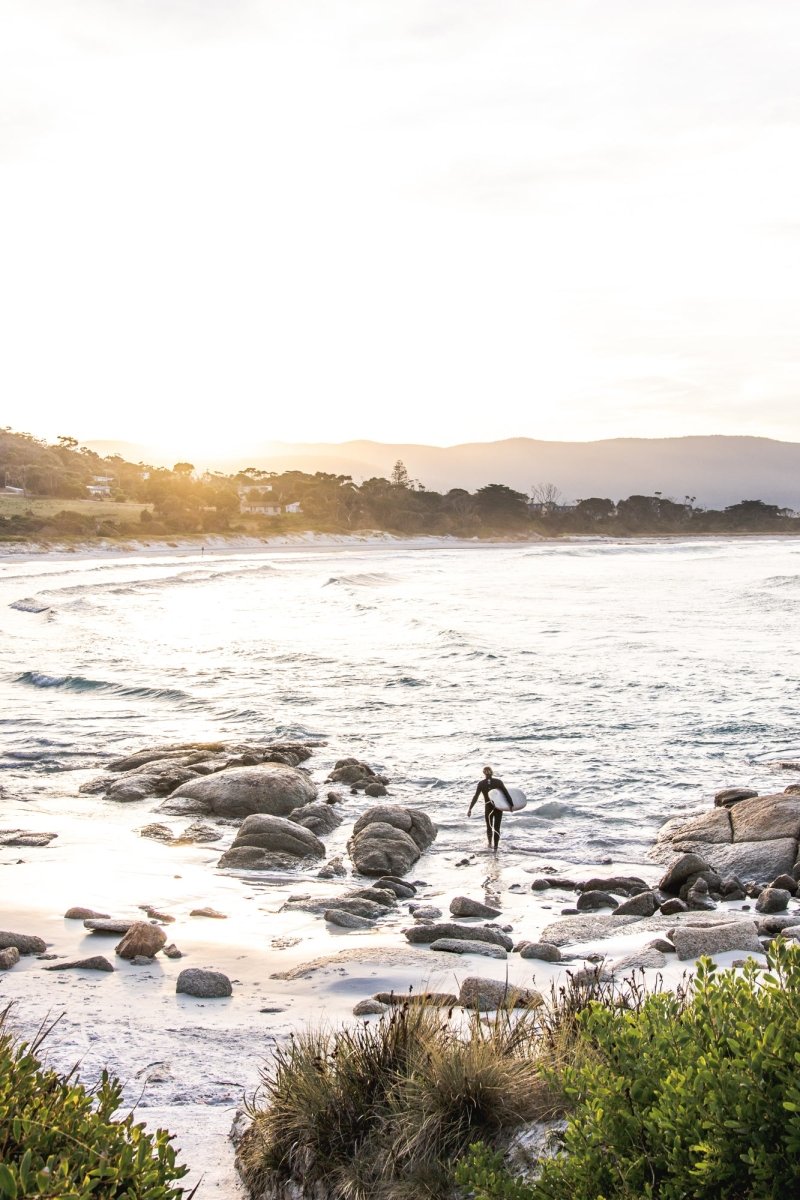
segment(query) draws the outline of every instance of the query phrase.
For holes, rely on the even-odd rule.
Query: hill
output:
[[[527,493],[533,485],[549,481],[558,487],[567,503],[592,496],[619,498],[633,494],[661,493],[680,501],[692,495],[701,506],[723,507],[743,499],[761,498],[792,509],[800,509],[800,444],[747,436],[694,436],[662,439],[627,438],[588,442],[552,442],[523,438],[439,447],[416,444],[394,444],[352,440],[341,444],[254,442],[246,458],[218,459],[197,464],[233,473],[250,465],[280,472],[292,470],[352,475],[357,482],[373,476],[389,476],[396,459],[402,459],[411,477],[430,489],[445,492],[456,486],[472,491],[495,481]],[[88,443],[103,454],[118,453],[129,460],[159,461],[156,455],[146,447],[120,443]]]

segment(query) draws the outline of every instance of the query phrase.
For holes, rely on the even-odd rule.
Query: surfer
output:
[[[513,801],[502,780],[493,775],[493,769],[487,765],[483,770],[483,777],[477,784],[475,792],[468,809],[468,818],[471,814],[472,810],[480,795],[484,796],[485,806],[485,818],[488,844],[490,849],[498,850],[502,811],[495,807],[490,797],[490,790],[495,789],[501,792],[507,799],[511,807]]]

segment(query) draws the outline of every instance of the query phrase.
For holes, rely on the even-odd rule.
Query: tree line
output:
[[[0,517],[0,536],[189,534],[274,532],[311,529],[330,533],[373,529],[402,534],[473,537],[598,535],[628,536],[731,532],[800,532],[800,520],[789,510],[758,500],[743,500],[722,510],[705,510],[688,495],[681,502],[658,493],[621,498],[589,497],[567,506],[554,484],[533,484],[528,495],[497,481],[469,491],[460,487],[437,493],[411,477],[400,460],[388,476],[357,481],[345,474],[294,471],[268,472],[254,466],[233,474],[196,471],[191,461],[177,461],[171,469],[131,463],[117,455],[102,457],[65,435],[50,444],[26,434],[0,429],[0,483],[32,499],[64,500],[64,508],[44,517],[35,508]],[[105,516],[101,502],[87,514],[87,505],[70,507],[70,501],[85,500],[98,479],[111,501],[131,501],[143,506],[134,519]],[[271,506],[271,516],[242,510],[245,497],[245,508],[253,508],[259,500]],[[287,505],[299,506],[299,511],[286,514]]]

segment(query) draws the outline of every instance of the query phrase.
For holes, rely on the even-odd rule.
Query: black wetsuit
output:
[[[496,849],[498,846],[503,812],[495,807],[489,795],[490,791],[495,789],[500,791],[511,803],[511,798],[502,780],[495,776],[484,777],[478,783],[470,805],[470,812],[479,795],[483,795],[485,803],[485,817],[488,843]]]

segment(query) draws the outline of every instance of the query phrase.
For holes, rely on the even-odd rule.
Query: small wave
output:
[[[50,606],[42,601],[35,598],[24,598],[17,601],[10,603],[8,607],[24,612],[35,613],[40,613],[48,611]]]
[[[178,689],[122,685],[103,680],[89,679],[79,675],[54,676],[34,671],[26,671],[15,678],[15,682],[42,689],[55,689],[78,692],[106,691],[125,698],[166,700],[192,703],[202,707],[203,701],[195,701],[186,693]]]
[[[395,581],[390,574],[378,572],[372,573],[367,572],[338,576],[330,576],[322,586],[346,586],[365,587],[384,586]]]
[[[386,687],[424,687],[428,686],[427,681],[410,676],[402,676],[388,681],[387,680]]]

